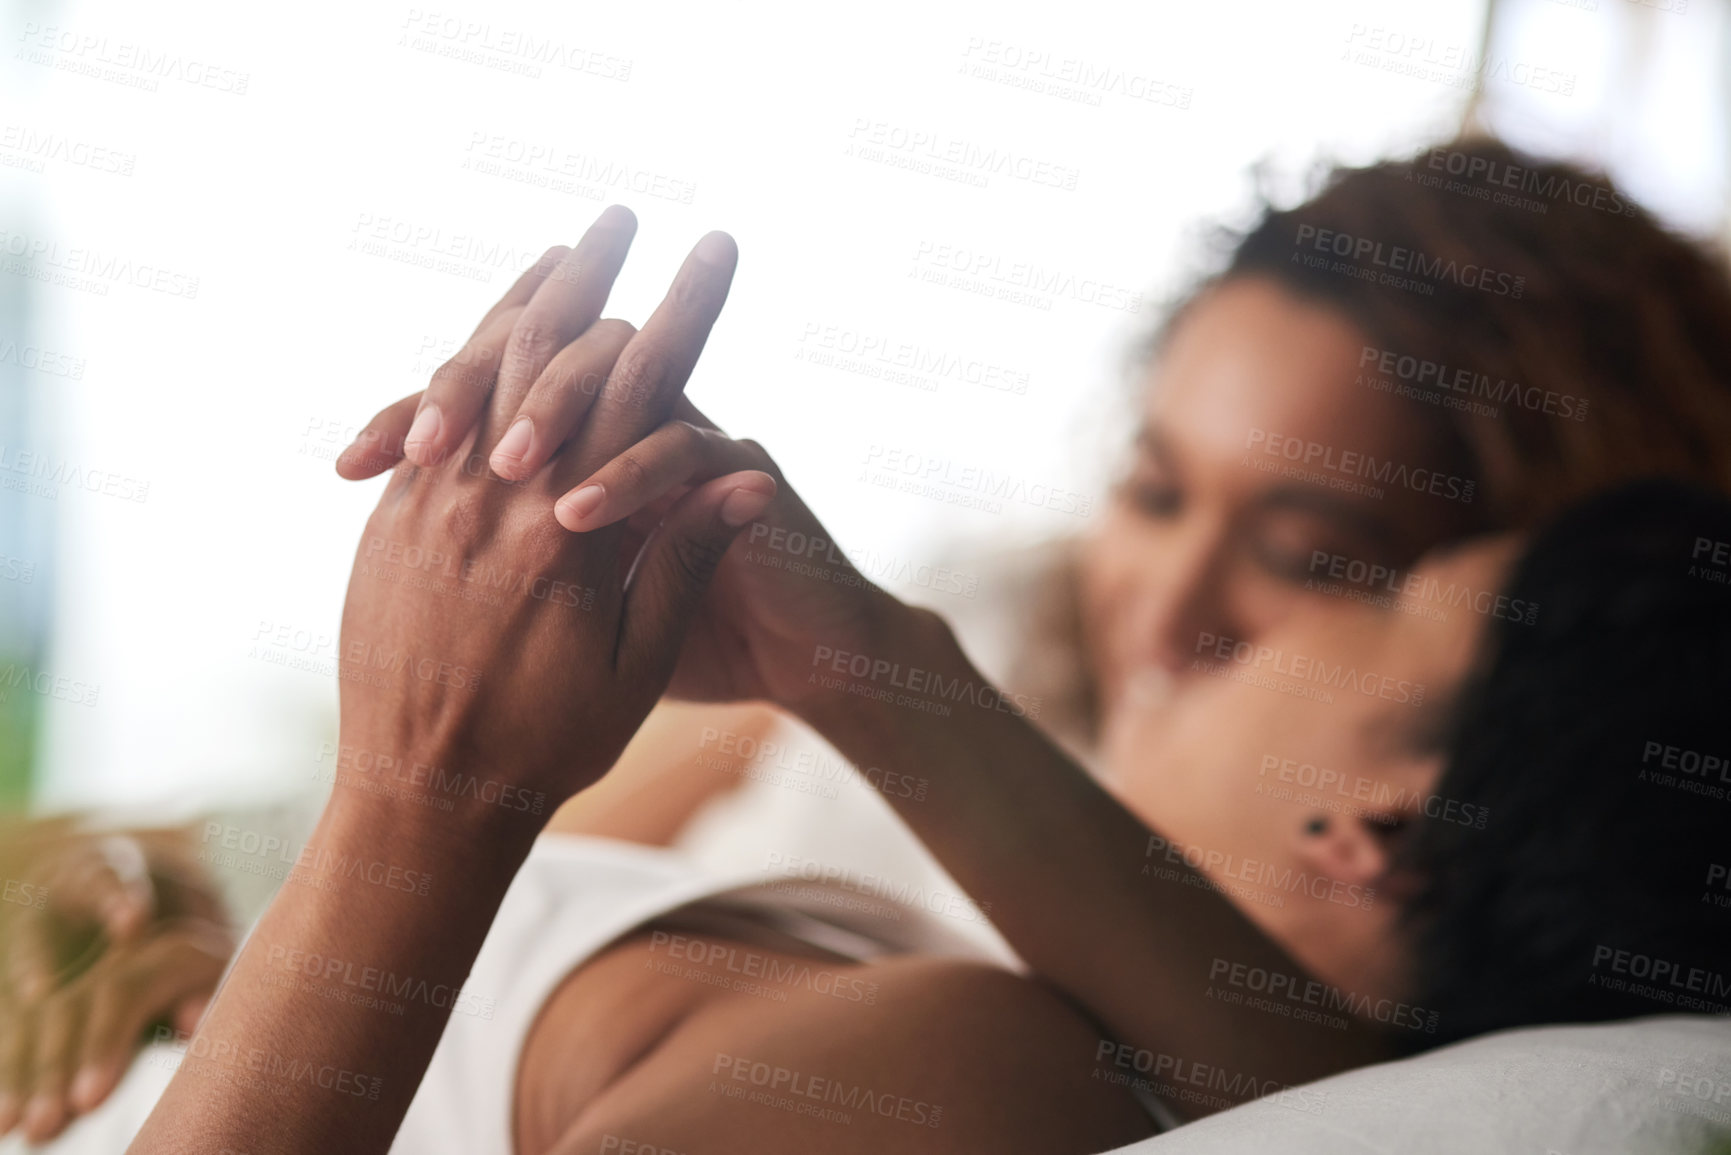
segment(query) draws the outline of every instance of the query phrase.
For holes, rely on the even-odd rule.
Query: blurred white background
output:
[[[168,1],[156,4],[11,2],[0,7],[0,303],[1,452],[119,476],[109,488],[38,481],[53,494],[7,492],[5,550],[35,563],[42,668],[99,689],[95,706],[44,696],[37,772],[40,805],[277,793],[304,787],[335,724],[335,632],[353,547],[380,485],[339,482],[330,458],[377,408],[419,387],[521,269],[553,242],[573,242],[606,202],[629,204],[642,226],[609,312],[640,323],[697,236],[724,227],[743,250],[732,298],[688,393],[730,432],[764,442],[847,551],[886,563],[927,560],[957,540],[1013,541],[1079,529],[1077,516],[1010,502],[998,513],[882,490],[860,480],[869,456],[892,448],[1098,497],[1126,421],[1119,360],[1196,269],[1201,226],[1242,221],[1253,204],[1250,166],[1269,161],[1287,190],[1318,160],[1362,162],[1449,137],[1469,117],[1537,151],[1601,164],[1677,227],[1706,236],[1725,233],[1731,23],[1720,0],[1533,0],[1488,11],[1476,0],[1201,4],[596,5],[522,2],[428,6],[312,2],[278,10]],[[1029,305],[918,277],[948,258],[1036,268],[1056,286]],[[908,345],[940,368],[919,387],[870,375],[877,349]],[[952,149],[970,182],[917,169]],[[943,608],[948,597],[890,577],[890,589]],[[1026,392],[989,388],[966,379],[987,366]],[[994,150],[1015,166],[969,165]],[[1071,74],[1068,92],[1037,90]]]

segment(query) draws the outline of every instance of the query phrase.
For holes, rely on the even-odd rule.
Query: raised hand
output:
[[[603,438],[615,444],[624,426],[617,414],[595,404],[602,395],[627,399],[640,394],[643,369],[630,325],[613,319],[591,323],[606,297],[580,282],[583,269],[617,270],[625,213],[610,208],[575,250],[553,249],[510,290],[429,389],[380,411],[338,461],[338,473],[352,480],[372,476],[402,460],[425,461],[459,450],[475,454],[470,427],[481,414],[487,367],[497,361],[519,366],[507,385],[505,373],[485,408],[505,433],[484,458],[495,476],[506,479],[555,477],[553,516],[573,534],[623,526],[629,554],[692,487],[745,471],[766,475],[777,483],[774,496],[722,559],[688,631],[668,693],[691,700],[767,699],[798,713],[814,692],[809,677],[817,646],[868,653],[883,633],[882,618],[903,607],[857,572],[756,441],[730,439],[681,395],[667,416],[634,443],[603,463],[587,455]],[[580,323],[591,326],[557,354],[537,334],[576,331]],[[565,461],[575,450],[588,472]],[[690,360],[679,361],[681,380],[690,370]]]
[[[661,306],[638,333],[622,322],[596,322],[635,225],[624,210],[608,210],[573,251],[524,275],[455,360],[437,373],[406,438],[409,461],[400,465],[363,534],[343,620],[343,744],[376,757],[475,757],[493,774],[559,801],[605,772],[666,685],[684,628],[728,543],[774,497],[775,482],[760,471],[741,469],[705,481],[671,503],[657,531],[642,540],[617,527],[600,534],[570,535],[552,519],[553,498],[659,426],[670,414],[724,301],[737,257],[724,233],[706,236],[685,262]],[[559,456],[521,483],[499,479],[482,463],[498,454],[506,428],[523,429],[521,408],[536,402]],[[574,413],[589,417],[569,442],[554,416]]]
[[[335,788],[311,840],[323,855],[360,856],[437,880],[438,901],[386,887],[286,887],[256,927],[132,1150],[243,1149],[385,1151],[408,1107],[451,1008],[434,1004],[398,1017],[307,994],[282,981],[280,959],[296,951],[460,988],[507,888],[548,814],[607,771],[668,684],[686,627],[728,543],[774,497],[775,480],[752,470],[704,481],[676,500],[642,546],[621,527],[573,536],[552,519],[553,499],[667,420],[724,302],[737,257],[730,237],[711,233],[698,244],[642,331],[590,322],[607,297],[634,225],[628,212],[610,209],[574,249],[524,275],[417,404],[420,426],[363,531],[343,613],[340,660],[340,731]],[[531,385],[551,372],[585,378],[593,355],[612,369],[593,380],[586,424],[547,466],[525,481],[501,480],[485,466]],[[364,1095],[333,1095],[317,1081],[233,1077],[234,1056],[256,1057],[266,1069],[346,1072]],[[345,474],[378,472],[376,445],[342,460]],[[534,314],[529,340],[513,338],[523,317]]]

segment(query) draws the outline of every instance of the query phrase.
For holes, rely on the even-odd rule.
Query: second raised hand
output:
[[[626,557],[643,547],[668,508],[690,488],[731,475],[751,481],[723,514],[739,516],[750,503],[756,523],[717,564],[718,568],[688,633],[669,693],[695,700],[768,699],[800,714],[814,693],[808,673],[818,648],[869,651],[896,615],[915,612],[862,578],[757,442],[728,438],[680,392],[702,350],[708,327],[738,257],[725,233],[710,233],[694,248],[655,315],[638,332],[623,320],[593,320],[579,333],[575,322],[599,312],[635,224],[626,209],[608,208],[574,250],[554,249],[491,310],[467,345],[436,376],[427,393],[406,398],[378,414],[338,460],[338,473],[353,480],[375,475],[406,458],[417,462],[453,452],[485,456],[493,472],[508,480],[535,480],[554,500],[551,512],[566,530],[586,534],[624,523]],[[531,333],[546,331],[555,312],[576,309],[558,331],[576,333],[562,348],[524,365],[540,365],[531,385],[525,368],[506,383],[502,367],[519,351],[548,344],[518,336],[529,317]],[[484,424],[471,449],[464,441],[479,418]],[[422,440],[422,427],[437,425],[438,441]],[[766,508],[752,494],[774,491]],[[801,543],[801,557],[788,552],[788,542]]]

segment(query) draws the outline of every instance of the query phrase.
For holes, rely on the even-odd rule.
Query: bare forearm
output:
[[[322,866],[306,885],[284,886],[249,940],[187,1051],[174,1078],[131,1148],[134,1153],[235,1150],[383,1152],[390,1146],[507,886],[531,845],[535,830],[524,822],[404,814],[413,803],[351,796],[339,787],[309,843]],[[384,1012],[366,991],[408,991],[401,1014]],[[358,862],[386,866],[357,872],[388,880],[374,884],[334,865]]]
[[[1023,717],[1026,705],[1000,695],[973,668],[940,618],[905,608],[887,617],[881,657],[901,671],[889,680],[931,687],[937,692],[880,694],[872,676],[848,677],[801,712],[855,764],[930,780],[922,799],[886,789],[884,796],[990,917],[1031,967],[1084,1006],[1121,1040],[1148,1050],[1292,1085],[1380,1056],[1381,1045],[1367,1028],[1320,1032],[1313,1025],[1225,1006],[1203,997],[1215,959],[1295,975],[1303,970],[1195,871],[1150,854],[1152,832]]]

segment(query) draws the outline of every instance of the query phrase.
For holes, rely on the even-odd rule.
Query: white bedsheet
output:
[[[1277,1152],[1287,1155],[1454,1155],[1720,1155],[1731,1150],[1731,1017],[1656,1016],[1595,1026],[1558,1026],[1498,1033],[1405,1060],[1366,1068],[1314,1083],[1284,1106],[1275,1095],[1122,1149],[1115,1155],[1207,1155]]]

